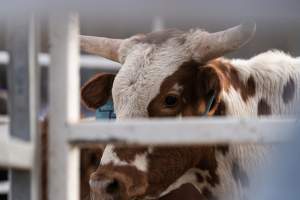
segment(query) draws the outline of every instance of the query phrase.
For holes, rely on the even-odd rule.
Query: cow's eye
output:
[[[165,101],[165,105],[168,107],[173,107],[177,105],[178,101],[178,97],[173,95],[168,95],[167,97],[166,95]]]

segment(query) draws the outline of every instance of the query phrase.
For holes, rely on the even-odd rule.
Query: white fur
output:
[[[139,170],[145,172],[147,172],[148,166],[147,153],[145,153],[141,154],[140,155],[138,154],[136,155],[134,161],[130,164],[134,166]]]
[[[129,165],[129,163],[120,160],[117,155],[113,150],[114,150],[114,145],[110,144],[108,144],[105,148],[105,149],[102,155],[100,163],[102,165],[106,165],[110,163],[114,164],[115,165],[123,166],[125,165]]]
[[[178,84],[177,82],[171,89],[171,93],[172,91],[178,94],[182,94],[181,93],[183,90],[183,86]]]
[[[116,166],[133,166],[137,168],[139,170],[145,172],[147,172],[148,169],[147,152],[142,154],[136,154],[134,160],[129,163],[124,161],[121,161],[120,159],[114,151],[114,145],[110,144],[108,145],[107,145],[103,153],[100,164],[102,165],[106,165],[111,163]]]
[[[257,116],[257,105],[260,99],[265,99],[271,107],[272,115],[293,115],[299,112],[296,108],[298,107],[300,91],[300,60],[292,57],[280,51],[269,51],[258,55],[248,60],[235,59],[230,61],[230,62],[239,73],[242,80],[246,82],[250,74],[254,77],[256,88],[255,96],[249,99],[248,103],[243,103],[239,97],[231,89],[229,93],[225,94],[223,100],[227,102],[231,111],[227,115],[242,116]],[[294,81],[295,85],[295,95],[292,101],[287,104],[283,102],[282,94],[286,83],[288,82],[291,77]]]
[[[177,189],[182,185],[186,183],[195,183],[197,182],[197,178],[195,174],[196,173],[200,174],[203,177],[209,176],[209,175],[208,171],[204,171],[197,169],[194,168],[189,170],[174,183],[167,188],[163,193],[161,193],[160,197],[161,197],[176,189]],[[196,186],[196,188],[201,192],[202,187],[207,185],[207,182],[203,181],[205,182],[199,183]]]

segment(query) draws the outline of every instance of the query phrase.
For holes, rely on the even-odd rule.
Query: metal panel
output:
[[[191,118],[193,119],[182,119],[178,120],[174,119],[135,120],[122,121],[118,122],[104,121],[90,121],[79,123],[69,125],[69,140],[74,143],[79,143],[114,142],[136,144],[174,145],[179,144],[185,145],[194,144],[231,143],[272,143],[285,141],[289,139],[288,130],[295,130],[294,128],[300,127],[299,120],[293,119],[273,119],[263,118],[258,120],[256,119],[224,119],[222,118],[208,119]]]
[[[77,121],[79,118],[79,44],[78,40],[79,30],[79,24],[77,15],[73,14],[66,14],[54,13],[50,19],[50,31],[51,53],[50,82],[50,101],[49,114],[50,124],[49,128],[50,132],[49,137],[49,186],[48,195],[50,200],[79,200],[79,149],[71,147],[68,144],[67,138],[66,123]]]
[[[37,138],[36,136],[37,130],[37,111],[39,106],[38,101],[39,93],[38,74],[38,68],[36,67],[37,59],[37,32],[33,16],[28,15],[24,15],[23,18],[13,20],[9,24],[7,34],[7,45],[10,56],[10,61],[8,69],[9,102],[10,126],[10,135],[28,142],[31,140],[35,143]],[[40,198],[38,194],[39,189],[35,187],[31,192],[31,185],[38,186],[39,185],[39,160],[26,157],[19,157],[20,164],[30,165],[31,168],[33,164],[32,178],[30,171],[11,169],[10,174],[11,191],[9,197],[10,199],[15,200],[23,199],[26,200],[32,199],[36,200]],[[8,148],[12,148],[13,143],[8,142]],[[33,151],[30,156],[33,156],[39,158],[38,154],[33,155]],[[14,157],[18,155],[18,153],[13,151],[17,155],[10,155]],[[17,163],[10,163],[13,165]]]

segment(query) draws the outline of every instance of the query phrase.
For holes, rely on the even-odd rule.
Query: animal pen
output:
[[[203,118],[177,119],[143,119],[118,122],[112,121],[85,121],[80,119],[79,71],[80,67],[79,34],[79,16],[75,13],[66,13],[51,15],[49,27],[51,48],[50,56],[49,103],[49,185],[48,195],[50,200],[79,200],[79,156],[80,148],[87,144],[95,144],[118,143],[124,145],[179,145],[229,143],[258,143],[262,144],[280,142],[286,139],[285,131],[291,129],[297,129],[299,122],[295,119],[285,119],[271,118],[249,119],[217,118],[211,119]],[[40,145],[41,141],[38,123],[37,107],[39,103],[39,94],[38,90],[40,73],[39,62],[49,63],[48,56],[38,54],[38,44],[39,40],[38,23],[33,16],[29,19],[10,27],[8,43],[9,47],[9,54],[2,53],[2,60],[9,63],[8,74],[10,105],[10,118],[0,118],[0,166],[9,168],[9,182],[0,182],[0,194],[8,193],[11,200],[40,200]],[[86,57],[82,57],[81,62],[91,66],[103,65],[103,60],[95,64],[88,63],[90,59],[85,60]],[[104,68],[105,72],[111,68]],[[116,66],[113,70],[119,70]],[[231,134],[237,132],[240,134]]]

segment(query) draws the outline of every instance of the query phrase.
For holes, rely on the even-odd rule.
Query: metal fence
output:
[[[79,156],[80,144],[93,143],[121,142],[127,144],[161,145],[190,144],[235,143],[272,143],[284,140],[283,133],[290,128],[296,128],[300,125],[296,119],[276,119],[272,118],[250,119],[206,119],[202,118],[154,120],[131,120],[119,122],[111,121],[92,122],[88,121],[80,121],[79,77],[80,59],[78,35],[79,35],[79,22],[77,14],[58,14],[50,16],[50,41],[51,45],[50,80],[49,85],[50,89],[49,122],[49,186],[48,195],[50,200],[79,200]],[[6,124],[0,126],[0,131],[6,132],[9,137],[0,137],[0,166],[11,167],[10,176],[11,180],[10,187],[0,185],[0,189],[5,188],[10,190],[10,199],[30,199],[35,200],[39,199],[39,175],[40,171],[39,160],[39,139],[36,107],[38,103],[37,81],[39,74],[37,64],[38,58],[37,54],[38,50],[36,42],[39,39],[33,17],[29,22],[22,24],[21,28],[26,31],[22,32],[18,26],[12,29],[10,49],[11,54],[9,72],[10,98],[10,131]],[[17,38],[21,38],[22,44],[14,44],[21,40]],[[24,72],[21,76],[15,72]],[[238,131],[240,134],[231,134]],[[41,55],[40,61],[44,59]]]

